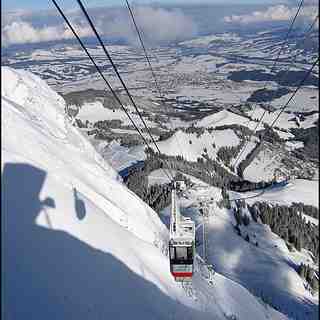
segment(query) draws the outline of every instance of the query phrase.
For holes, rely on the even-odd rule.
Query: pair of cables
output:
[[[304,0],[301,0],[296,12],[290,24],[289,28],[287,32],[272,66],[270,73],[274,72],[276,66],[279,60],[281,53],[288,42],[290,33],[293,29],[296,20],[303,6]],[[268,108],[265,109],[249,137],[246,142],[244,146],[232,164],[235,166],[240,158],[246,149],[251,140],[252,136],[254,135],[261,124],[267,112]],[[310,27],[305,34],[304,42],[306,38],[310,34],[315,23],[318,18],[318,15],[314,20]],[[297,90],[295,90],[294,94],[290,99],[289,103],[300,88],[306,79],[306,77],[299,85]],[[281,82],[289,71],[291,65],[295,62],[292,60],[290,65],[286,72],[285,72],[281,78]],[[256,110],[257,104],[256,104],[251,115],[251,120]],[[267,85],[267,81],[266,81],[262,90],[265,90]],[[308,77],[313,68],[313,66],[307,73]],[[262,139],[260,139],[260,143],[262,143]],[[269,105],[270,108],[271,101]],[[284,105],[287,106],[287,103]]]
[[[146,130],[159,155],[161,154],[160,150],[153,136],[135,102],[119,72],[118,69],[103,42],[88,13],[81,0],[77,0],[79,6],[86,18],[92,30],[101,46],[113,69],[121,83],[125,91],[128,96],[131,103],[136,111]],[[103,74],[102,70],[100,68],[96,63],[94,59],[75,30],[72,26],[69,20],[61,8],[58,4],[56,0],[51,0],[54,5],[70,29],[75,37],[78,41],[81,47],[88,57],[93,64],[99,74],[111,92],[113,96],[127,116],[135,129],[138,133],[144,142],[147,147],[150,148],[150,146],[148,142],[130,115],[128,111],[124,106],[120,99],[108,81]],[[168,167],[168,173],[163,167],[162,169],[170,181],[174,179],[174,177],[170,171],[169,166]]]

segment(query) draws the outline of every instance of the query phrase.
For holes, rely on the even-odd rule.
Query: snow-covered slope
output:
[[[109,120],[120,120],[122,123],[122,125],[131,125],[130,121],[122,109],[109,109],[104,107],[100,101],[89,103],[84,103],[79,110],[79,113],[77,114],[77,118],[85,122],[87,120],[93,123],[98,121]],[[125,105],[126,109],[139,128],[143,128],[143,124],[138,116],[135,112],[134,106],[129,105]],[[156,124],[148,120],[144,120],[149,127],[153,127],[157,125]]]
[[[165,140],[158,141],[157,144],[161,153],[171,156],[181,156],[188,161],[195,161],[203,155],[206,154],[212,159],[220,161],[220,164],[228,170],[231,170],[223,164],[224,163],[217,158],[217,153],[221,147],[231,147],[238,146],[240,142],[239,138],[232,129],[226,129],[224,130],[205,130],[200,136],[196,133],[187,133],[181,130],[176,131],[172,136]],[[144,144],[128,148],[121,146],[113,140],[111,143],[106,143],[103,148],[104,143],[100,143],[100,149],[105,159],[109,159],[115,169],[120,170],[131,165],[140,160],[144,160],[146,157]],[[243,154],[244,158],[251,149],[247,148],[248,149]],[[156,150],[154,144],[149,145],[155,152]]]
[[[248,126],[249,122],[249,119],[226,110],[221,111],[205,117],[197,122],[194,126],[203,127],[213,127],[225,125],[229,125],[236,124],[241,125]]]
[[[238,115],[227,110],[223,110],[205,117],[195,123],[195,126],[200,127],[213,127],[225,125],[242,125],[247,127],[252,130],[254,130],[256,126],[258,121],[262,116],[264,114],[262,123],[255,130],[260,130],[264,129],[263,123],[270,124],[276,119],[280,112],[280,109],[273,112],[267,112],[266,114],[264,109],[258,106],[258,107],[255,106],[253,110],[249,112],[249,115],[257,121],[254,122],[245,117]],[[282,113],[276,123],[276,127],[287,130],[291,128],[297,128],[296,124],[293,120],[295,115],[293,114]],[[301,128],[309,128],[315,126],[315,122],[318,118],[318,113],[313,113],[315,114],[307,115],[305,120],[301,122]],[[275,131],[284,139],[294,135],[277,130]]]
[[[283,315],[263,305],[242,286],[217,273],[214,286],[209,286],[197,272],[193,282],[194,293],[192,297],[187,296],[182,287],[173,281],[169,271],[168,259],[165,253],[168,233],[157,214],[122,184],[114,170],[100,157],[82,134],[68,122],[64,115],[65,102],[41,80],[28,72],[2,67],[2,120],[2,191],[3,289],[4,315],[6,319],[150,319],[229,319],[233,314],[238,319],[286,319]]]
[[[114,140],[110,142],[99,142],[96,147],[96,150],[106,159],[108,159],[108,161],[115,170],[119,171],[126,168],[140,160],[144,160],[145,158],[144,148],[142,147],[140,148],[140,152],[136,152],[135,148],[130,148],[123,146],[118,142]]]
[[[258,119],[260,119],[264,113],[263,122],[269,124],[270,124],[276,119],[279,115],[279,117],[277,121],[275,126],[284,129],[297,128],[296,122],[292,121],[294,118],[294,114],[287,114],[286,112],[282,113],[281,113],[280,117],[279,114],[281,111],[281,109],[269,113],[268,111],[266,114],[264,109],[260,107],[256,107],[253,112],[253,118]],[[316,120],[320,117],[318,113],[313,113],[315,114],[308,115],[305,120],[300,122],[301,128],[309,128],[316,125],[315,124]],[[256,129],[258,130],[263,129],[263,128],[262,124]],[[303,105],[302,100],[301,103]],[[251,126],[253,126],[252,123]],[[283,100],[286,101],[288,100]],[[301,111],[303,110],[298,110]]]
[[[312,205],[319,208],[319,182],[315,181],[300,179],[296,179],[291,181],[287,186],[283,187],[275,188],[267,190],[262,194],[258,196],[253,198],[249,198],[246,200],[249,204],[253,203],[257,201],[264,201],[272,203],[277,203],[283,205],[290,205],[294,202],[302,202],[308,205]],[[262,193],[261,191],[249,192],[242,193],[241,195],[235,192],[230,191],[231,199],[236,199],[240,197],[250,197],[256,194]]]
[[[206,130],[204,133],[199,136],[195,133],[187,133],[179,130],[166,140],[160,141],[157,144],[161,152],[170,156],[175,156],[182,155],[187,161],[195,161],[204,154],[206,154],[212,159],[216,159],[218,150],[222,147],[227,147],[237,146],[241,141],[231,128],[225,130],[213,130],[210,132]],[[139,152],[141,153],[142,145],[135,148],[136,149],[135,154]],[[154,144],[149,146],[155,150]]]

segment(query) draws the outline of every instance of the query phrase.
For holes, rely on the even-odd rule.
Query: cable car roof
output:
[[[184,217],[180,214],[180,210],[176,200],[176,194],[175,190],[172,190],[172,202],[171,213],[170,234],[170,238],[175,245],[190,245],[195,239],[195,224],[189,217]]]

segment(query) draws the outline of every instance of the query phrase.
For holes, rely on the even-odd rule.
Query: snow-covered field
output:
[[[227,104],[227,105],[240,103],[250,97],[251,94],[254,89],[252,85],[248,85],[236,86],[233,82],[229,81],[223,81],[223,86],[221,86],[221,83],[217,85],[208,85],[204,87],[195,87],[191,85],[186,85],[180,86],[174,94],[168,94],[168,97],[174,98],[178,96],[183,96],[199,101],[204,101],[214,100],[216,105],[221,104],[219,105]]]
[[[270,55],[274,54],[282,40],[278,37],[268,34],[252,34],[247,36],[234,33],[213,34],[205,36],[200,36],[188,41],[181,42],[175,46],[148,48],[150,58],[162,90],[172,98],[183,96],[201,101],[214,100],[216,104],[228,105],[242,103],[256,90],[264,87],[264,81],[246,81],[236,82],[226,79],[234,71],[254,71],[259,70],[270,72],[271,64]],[[19,52],[7,58],[8,64],[20,68],[26,68],[44,78],[56,89],[62,92],[72,91],[90,88],[105,89],[105,84],[92,67],[91,63],[79,46],[66,45],[61,47],[52,45],[45,49],[36,49],[25,52]],[[118,67],[132,94],[142,97],[155,98],[156,93],[153,80],[141,51],[137,47],[125,45],[108,45],[107,48]],[[317,88],[305,87],[300,90],[290,104],[289,109],[296,111],[305,111],[317,109],[319,96]],[[315,52],[306,52],[293,46],[288,49],[280,56],[285,59],[277,64],[279,70],[288,67],[292,55],[299,54],[295,59],[295,66],[291,70],[300,71],[308,69],[308,61],[314,61]],[[114,88],[121,88],[120,81],[115,77],[109,62],[105,57],[102,48],[90,45],[89,51],[104,69],[104,73]],[[272,106],[279,107],[286,102],[290,94],[272,101]],[[271,80],[268,85],[273,88],[279,87]]]
[[[4,315],[9,319],[82,319],[128,319],[230,319],[232,315],[239,319],[288,319],[282,314],[264,305],[241,285],[216,272],[213,288],[196,272],[193,283],[194,296],[188,297],[182,287],[175,282],[170,274],[168,260],[164,252],[168,238],[168,232],[156,213],[123,185],[115,172],[78,130],[70,124],[64,113],[65,102],[37,77],[25,72],[2,67],[2,102],[2,181],[3,243],[3,291]]]
[[[186,133],[180,130],[179,130],[171,137],[157,143],[160,151],[165,154],[171,156],[175,156],[182,155],[187,161],[195,161],[204,154],[208,154],[210,158],[217,159],[217,153],[220,148],[224,146],[237,146],[241,141],[231,128],[226,130],[214,130],[210,132],[206,131],[198,138],[196,133]],[[97,148],[102,155],[112,163],[113,167],[119,170],[129,166],[135,162],[140,160],[144,160],[146,156],[144,152],[145,146],[141,145],[129,148],[121,146],[116,142],[112,142],[110,143],[103,143],[97,144]],[[154,144],[149,145],[156,151]],[[249,147],[244,154],[250,151]]]
[[[249,119],[240,115],[231,112],[227,110],[222,110],[222,111],[212,114],[203,118],[195,123],[195,126],[202,127],[213,127],[225,125],[236,125],[236,124],[245,126],[252,130],[254,130],[257,124],[257,122],[249,120]],[[254,105],[254,109],[248,113],[253,119],[260,120],[263,115],[262,123],[255,130],[260,130],[264,129],[263,123],[270,125],[276,119],[279,114],[280,110],[272,112],[267,112],[262,108],[258,106]],[[276,127],[287,130],[291,128],[297,128],[295,121],[291,121],[294,119],[294,115],[288,114],[284,112],[280,115],[275,124]],[[301,128],[308,128],[316,125],[314,124],[320,115],[316,113],[305,117],[307,119],[300,122]],[[280,137],[286,139],[293,137],[292,133],[281,132],[283,131],[276,130]]]
[[[233,33],[222,33],[222,34],[203,36],[203,37],[190,40],[182,42],[180,42],[180,45],[189,46],[193,47],[196,46],[202,46],[206,47],[211,43],[215,41],[227,41],[225,42],[232,41],[237,41],[241,39],[235,34]]]
[[[206,128],[213,127],[227,125],[237,124],[240,125],[248,125],[249,121],[247,118],[242,116],[238,115],[226,110],[221,111],[205,117],[197,122],[196,122],[195,126],[200,127],[208,127]]]
[[[77,114],[77,118],[85,122],[87,120],[93,123],[98,121],[109,120],[120,120],[124,126],[127,125],[132,125],[131,121],[128,118],[125,112],[121,109],[113,109],[105,108],[101,102],[97,101],[92,103],[84,103],[79,110],[79,113]],[[136,123],[139,128],[143,128],[144,127],[142,122],[135,110],[133,106],[129,105],[123,105],[126,109],[135,123]],[[153,121],[145,120],[148,127],[153,127],[158,126]]]
[[[276,126],[280,128],[286,129],[293,128],[297,128],[297,124],[293,121],[289,121],[289,120],[294,118],[294,115],[283,112],[279,117],[275,125]],[[319,118],[319,114],[315,113],[315,114],[308,116],[306,116],[306,120],[301,122],[301,128],[308,128],[314,126],[315,126],[315,121]],[[266,112],[263,118],[263,122],[269,124],[269,125],[276,119],[280,112],[280,110],[276,110],[278,111],[270,112]],[[253,112],[253,113],[252,117],[256,119],[260,119],[262,116],[265,110],[260,107],[256,107]],[[258,130],[263,128],[261,125],[258,129]],[[302,111],[301,109],[298,111]]]
[[[294,202],[302,202],[305,204],[312,205],[319,208],[319,181],[313,181],[300,179],[296,179],[292,181],[285,187],[271,189],[266,191],[261,195],[251,199],[245,200],[249,203],[253,203],[256,201],[264,201],[286,205],[290,205]],[[246,192],[242,194],[242,197],[250,196],[256,194],[257,192],[254,193],[250,192]]]
[[[290,175],[295,172],[298,173],[306,170],[311,172],[307,179],[318,179],[318,168],[315,164],[311,164],[297,159],[293,161],[291,160],[287,150],[292,150],[292,146],[286,146],[286,149],[276,144],[272,145],[270,143],[264,142],[263,146],[250,163],[245,169],[243,173],[243,177],[248,180],[255,182],[262,181],[260,180],[268,181],[272,180],[274,176],[275,170],[281,170]],[[284,165],[284,161],[290,159],[290,165],[288,166]],[[243,153],[248,153],[248,146]],[[237,161],[237,166],[239,163]],[[292,168],[294,168],[292,172]]]
[[[309,87],[305,87],[300,89],[288,105],[287,110],[299,112],[305,112],[309,111],[316,110],[318,109],[319,99],[319,91],[314,89],[314,88]],[[283,96],[272,101],[272,106],[278,108],[284,105],[293,93],[289,93],[289,94]]]
[[[262,181],[260,180],[268,181],[272,180],[275,170],[282,167],[281,162],[281,155],[278,153],[264,147],[256,156],[250,164],[244,171],[243,175],[245,179],[255,182]],[[247,154],[247,149],[246,152]]]
[[[96,148],[99,153],[106,159],[108,159],[108,161],[115,170],[119,171],[123,169],[128,167],[137,161],[144,160],[146,156],[144,150],[145,149],[141,146],[138,151],[137,148],[128,148],[121,146],[117,141],[113,141],[109,143],[102,142],[97,144]]]
[[[191,161],[197,161],[197,159],[202,157],[202,154],[207,154],[211,159],[216,159],[217,155],[217,151],[224,146],[237,146],[240,142],[240,140],[231,128],[226,130],[214,130],[211,132],[206,131],[198,138],[196,133],[187,133],[179,130],[172,136],[166,140],[157,142],[160,152],[170,156],[175,156],[182,155],[186,160]],[[140,153],[144,147],[139,146],[132,148]],[[155,147],[153,145],[149,145],[151,146],[155,151]]]

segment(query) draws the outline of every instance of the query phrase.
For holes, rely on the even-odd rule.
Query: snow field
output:
[[[223,131],[215,130],[210,133],[206,131],[198,138],[196,134],[189,134],[181,131],[177,131],[173,136],[166,140],[158,142],[158,145],[161,152],[168,155],[175,156],[182,155],[186,160],[191,161],[197,161],[197,158],[204,154],[204,148],[208,149],[207,150],[208,157],[215,159],[218,151],[220,147],[227,146],[236,146],[241,142],[232,129],[228,129]],[[212,146],[213,142],[216,146],[215,148]]]
[[[83,121],[89,120],[90,122],[94,122],[106,120],[121,120],[122,125],[132,125],[131,121],[130,121],[125,113],[122,109],[114,109],[114,111],[111,109],[105,108],[101,102],[97,101],[92,103],[84,103],[80,109],[77,118]],[[133,106],[129,105],[123,105],[126,109],[135,123],[136,123],[139,128],[144,128],[143,124],[141,120],[135,110]],[[154,127],[157,125],[149,120],[145,120],[148,127]]]
[[[222,111],[215,113],[204,118],[195,123],[195,126],[200,127],[208,127],[206,128],[213,127],[227,125],[237,124],[240,125],[248,125],[249,119],[246,118],[238,115],[226,110],[222,110]]]
[[[318,198],[319,194],[319,186],[318,181],[312,181],[301,179],[297,179],[290,181],[288,185],[284,187],[267,190],[261,195],[256,197],[252,199],[247,199],[248,204],[258,201],[264,201],[286,205],[290,205],[294,202],[302,202],[308,205],[312,205],[319,208]],[[256,193],[250,192],[246,192],[241,195],[244,197],[253,195]]]

